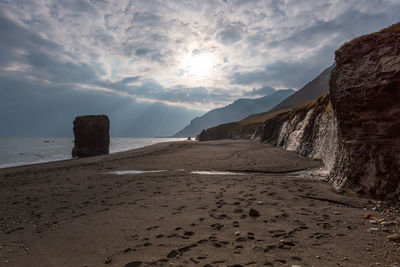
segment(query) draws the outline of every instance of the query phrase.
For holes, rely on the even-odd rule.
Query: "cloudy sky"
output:
[[[333,62],[334,52],[344,42],[360,35],[376,31],[399,21],[400,4],[398,0],[234,0],[161,0],[120,0],[116,1],[100,0],[0,0],[0,120],[0,135],[13,125],[17,119],[23,119],[27,112],[37,117],[53,115],[52,120],[60,120],[64,114],[75,115],[80,112],[98,112],[127,115],[124,111],[136,113],[153,105],[167,107],[186,113],[185,121],[212,108],[226,104],[241,96],[247,96],[266,86],[277,88],[300,88]],[[31,118],[28,123],[36,124]]]

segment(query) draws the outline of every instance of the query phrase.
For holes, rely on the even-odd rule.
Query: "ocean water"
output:
[[[1,168],[46,162],[71,159],[71,151],[74,145],[73,138],[54,138],[18,137],[16,138],[0,138],[0,168]],[[186,140],[183,138],[110,138],[110,153],[114,153],[142,147],[162,142],[179,141]]]

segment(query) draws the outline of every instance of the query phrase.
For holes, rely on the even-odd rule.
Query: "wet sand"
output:
[[[386,238],[399,230],[399,217],[397,213],[386,208],[380,203],[355,196],[340,195],[332,192],[328,183],[306,179],[290,172],[320,167],[322,162],[298,156],[294,153],[252,141],[230,141],[164,143],[111,155],[4,169],[0,169],[0,266],[286,266],[398,266],[400,262],[400,245]],[[118,175],[110,173],[124,170],[165,170],[161,172]],[[240,173],[210,175],[191,173],[193,171],[227,171]]]

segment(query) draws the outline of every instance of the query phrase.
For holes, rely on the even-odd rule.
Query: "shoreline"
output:
[[[0,169],[4,169],[11,168],[27,166],[41,164],[56,162],[68,161],[73,160],[78,158],[72,158],[72,155],[71,158],[61,159],[49,160],[33,162],[28,163],[22,162],[13,163],[5,164],[0,164]],[[175,140],[177,141],[173,141],[159,142],[147,145],[131,148],[124,149],[116,151],[110,152],[111,153],[104,155],[100,155],[103,156],[110,155],[118,153],[127,152],[137,149],[154,145],[155,144],[170,142],[177,142],[186,141],[184,140]],[[156,138],[148,138],[151,139],[158,139]],[[132,139],[136,139],[134,138],[129,138]],[[169,139],[174,139],[172,138],[171,138]],[[177,138],[175,139],[180,139],[178,138]]]
[[[399,229],[399,215],[386,210],[371,200],[355,196],[335,194],[327,182],[301,178],[290,173],[271,173],[318,167],[321,163],[269,145],[247,140],[222,140],[202,142],[166,142],[119,153],[67,161],[0,169],[0,237],[0,266],[232,266],[236,264],[243,266],[367,266],[377,262],[385,266],[393,266],[400,263],[400,246],[386,237]],[[217,173],[213,175],[191,172],[196,170],[220,172],[254,170],[243,175]],[[118,175],[110,173],[125,170],[162,170],[166,171]],[[374,224],[370,223],[371,217],[377,220]]]

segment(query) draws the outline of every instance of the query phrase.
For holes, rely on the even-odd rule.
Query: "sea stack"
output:
[[[76,117],[73,123],[73,129],[75,140],[75,145],[72,151],[72,157],[86,157],[100,155],[109,153],[109,146],[110,142],[109,131],[109,118],[105,115],[86,115]]]
[[[400,195],[400,25],[397,24],[375,33],[359,37],[344,45],[335,53],[336,66],[331,73],[330,86],[331,99],[338,124],[338,151],[335,165],[330,178],[336,188],[350,187],[358,192],[367,194],[382,199],[398,199]]]

